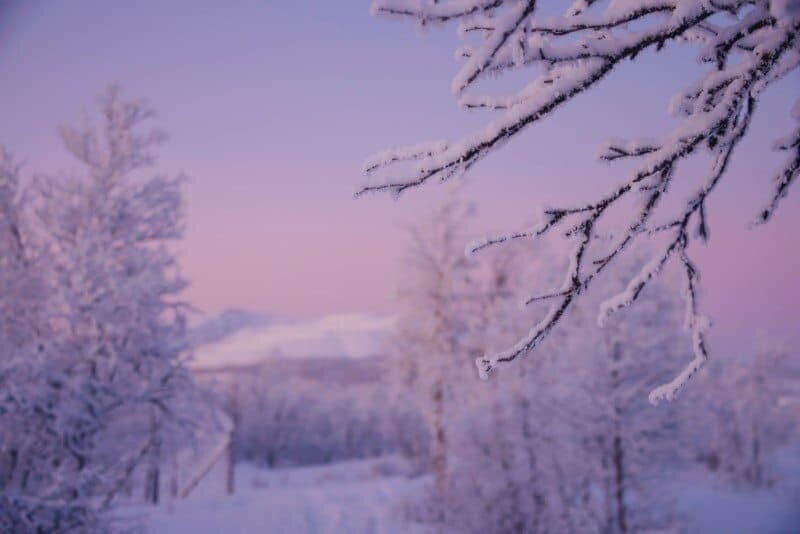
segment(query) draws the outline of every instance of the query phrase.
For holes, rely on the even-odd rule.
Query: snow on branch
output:
[[[574,243],[563,287],[526,302],[550,301],[550,312],[521,340],[508,350],[479,358],[476,362],[482,378],[497,366],[531,351],[548,335],[591,282],[642,236],[667,235],[666,245],[621,292],[602,304],[599,321],[634,302],[644,288],[673,260],[682,264],[686,279],[687,325],[693,339],[693,360],[674,380],[652,391],[651,400],[672,399],[708,358],[704,333],[710,322],[698,312],[698,272],[686,255],[693,238],[708,239],[709,231],[705,211],[706,202],[727,170],[733,151],[745,134],[757,104],[765,89],[800,66],[800,1],[789,0],[576,0],[561,16],[540,18],[534,1],[519,0],[477,1],[375,0],[373,13],[411,19],[421,24],[454,22],[465,43],[455,56],[465,62],[452,81],[452,89],[464,109],[480,108],[496,115],[481,129],[460,139],[391,150],[369,159],[364,167],[371,180],[358,193],[382,191],[398,194],[433,180],[446,181],[461,174],[524,129],[555,112],[559,107],[591,88],[626,61],[636,59],[646,50],[657,51],[675,41],[693,42],[707,71],[672,99],[669,110],[680,122],[659,138],[609,142],[598,152],[600,161],[633,160],[636,168],[606,194],[579,206],[546,209],[538,226],[469,243],[467,254],[517,239],[534,239],[560,230]],[[654,213],[666,195],[681,162],[700,152],[711,153],[712,165],[682,209],[659,224],[652,223]],[[776,178],[774,194],[758,215],[758,222],[768,221],[800,171],[800,128],[777,143],[775,149],[789,153]],[[521,68],[532,77],[526,87],[512,94],[479,94],[482,80]],[[597,227],[612,208],[628,204],[634,200],[625,220],[613,233],[616,240],[609,248],[598,239]],[[414,161],[409,166],[396,166],[399,161]],[[800,103],[792,113],[800,116]]]
[[[778,206],[780,200],[788,194],[789,187],[800,173],[800,127],[797,127],[792,135],[779,140],[774,147],[776,150],[789,152],[790,156],[786,160],[782,168],[776,177],[775,182],[775,191],[769,202],[761,211],[756,222],[758,224],[762,224],[766,222],[771,218]]]

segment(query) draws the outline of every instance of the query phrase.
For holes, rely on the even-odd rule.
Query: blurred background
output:
[[[387,147],[456,136],[484,125],[486,116],[460,110],[449,91],[458,39],[454,32],[373,19],[367,2],[20,2],[0,0],[0,143],[3,154],[3,355],[0,383],[7,394],[0,409],[0,531],[138,530],[157,532],[424,532],[796,532],[800,527],[800,419],[798,194],[788,195],[771,224],[748,229],[775,170],[771,142],[792,126],[788,111],[798,95],[797,71],[768,91],[719,191],[707,207],[712,239],[692,252],[702,274],[702,307],[715,323],[709,334],[713,362],[675,402],[653,407],[646,401],[649,390],[675,375],[691,357],[690,341],[681,327],[680,285],[671,272],[603,330],[594,321],[600,301],[619,291],[648,257],[647,249],[635,251],[619,275],[605,278],[536,354],[485,383],[478,381],[472,360],[487,351],[506,349],[544,315],[546,307],[518,308],[521,299],[559,286],[564,266],[563,243],[542,241],[464,258],[464,245],[474,238],[531,225],[543,205],[568,205],[607,190],[619,180],[620,168],[597,163],[595,153],[604,139],[657,134],[668,130],[667,102],[702,71],[693,48],[675,46],[624,66],[615,76],[478,164],[457,187],[438,185],[394,199],[382,195],[353,199],[365,157]],[[702,162],[681,171],[690,179]]]

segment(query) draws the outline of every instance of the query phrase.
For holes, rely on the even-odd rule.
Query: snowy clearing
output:
[[[224,496],[224,468],[219,464],[187,499],[167,504],[157,509],[138,508],[131,511],[143,521],[144,531],[154,534],[191,532],[195,534],[228,533],[389,533],[426,532],[422,528],[413,529],[403,523],[400,517],[403,501],[421,492],[427,480],[422,477],[412,478],[408,467],[399,459],[392,457],[367,461],[345,462],[323,466],[269,470],[252,464],[237,465],[237,493],[232,496]]]

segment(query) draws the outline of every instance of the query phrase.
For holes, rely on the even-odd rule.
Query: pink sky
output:
[[[182,267],[193,284],[187,296],[203,311],[214,312],[235,306],[287,316],[308,317],[346,311],[390,312],[406,245],[404,228],[431,208],[441,196],[441,187],[411,194],[396,202],[381,196],[352,200],[363,158],[387,146],[452,136],[479,126],[487,117],[459,110],[449,92],[455,37],[450,29],[416,33],[410,25],[369,18],[367,2],[242,2],[234,9],[203,2],[156,2],[116,3],[85,1],[77,3],[29,3],[0,7],[0,141],[26,162],[28,172],[72,168],[55,137],[55,124],[74,120],[106,83],[119,80],[130,95],[146,96],[159,111],[158,124],[171,134],[158,169],[188,174],[188,234],[181,248]],[[602,86],[484,161],[470,175],[465,197],[478,203],[480,215],[474,227],[477,234],[525,225],[541,203],[562,203],[610,188],[618,169],[594,162],[597,147],[605,138],[660,134],[667,128],[666,101],[698,72],[691,54],[678,50],[644,57],[653,61],[632,64]],[[710,208],[713,241],[695,254],[704,272],[705,306],[717,321],[716,337],[729,346],[752,343],[761,333],[794,334],[800,288],[799,192],[791,192],[771,226],[750,231],[745,228],[769,193],[776,161],[769,149],[772,139],[790,130],[788,111],[800,85],[796,74],[766,96],[751,132]]]

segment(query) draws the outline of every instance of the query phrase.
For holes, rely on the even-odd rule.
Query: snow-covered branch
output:
[[[466,249],[470,253],[513,240],[535,238],[561,230],[574,242],[563,287],[527,302],[551,301],[551,311],[521,340],[507,351],[479,358],[476,362],[482,377],[497,366],[532,350],[555,326],[595,278],[627,250],[640,236],[669,235],[665,248],[632,279],[624,291],[606,301],[601,308],[601,319],[630,304],[670,261],[679,258],[687,277],[688,325],[694,340],[694,360],[675,380],[653,392],[650,400],[671,399],[708,357],[703,333],[709,322],[697,312],[697,271],[686,252],[694,238],[707,239],[709,233],[705,203],[725,174],[735,147],[745,134],[763,90],[796,69],[800,61],[800,4],[795,0],[720,0],[713,2],[694,0],[578,0],[559,17],[540,18],[535,2],[516,0],[489,2],[471,1],[375,0],[372,12],[411,18],[421,24],[455,22],[466,43],[456,55],[465,62],[453,80],[452,89],[465,109],[481,108],[498,114],[481,130],[454,141],[443,141],[385,152],[369,159],[364,168],[371,179],[356,194],[383,191],[399,194],[433,180],[446,181],[461,174],[493,150],[598,83],[625,61],[635,59],[645,50],[659,50],[674,41],[687,41],[700,47],[699,58],[710,69],[670,102],[671,113],[680,119],[676,127],[659,138],[609,142],[599,153],[599,160],[611,162],[622,158],[639,162],[634,171],[607,194],[580,206],[548,208],[538,226],[473,242]],[[702,151],[712,154],[713,165],[683,208],[660,224],[651,223],[681,162]],[[790,153],[777,175],[774,195],[759,214],[759,222],[768,221],[800,171],[800,128],[776,144],[776,149]],[[488,76],[521,69],[532,73],[531,83],[517,93],[496,95],[471,94]],[[596,233],[607,212],[635,200],[625,223],[614,232],[616,242],[604,254],[596,251],[603,246]],[[402,160],[413,162],[403,168],[394,165]]]

